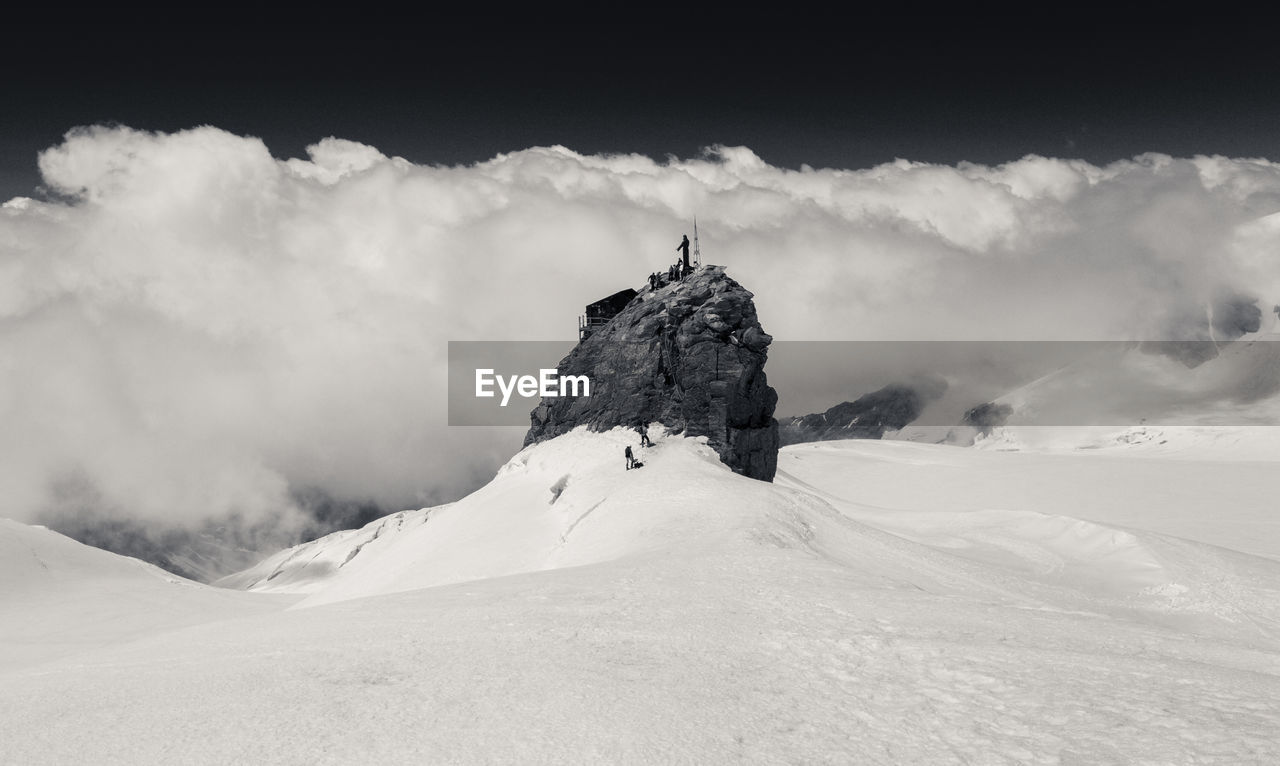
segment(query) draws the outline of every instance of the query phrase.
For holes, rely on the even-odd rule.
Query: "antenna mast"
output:
[[[694,237],[694,268],[700,268],[701,264],[700,253],[700,249],[698,237],[697,221],[695,215],[694,220],[695,239]]]

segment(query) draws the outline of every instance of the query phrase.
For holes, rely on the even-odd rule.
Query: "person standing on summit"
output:
[[[691,272],[691,267],[689,257],[689,253],[690,243],[687,235],[683,235],[682,242],[676,248],[677,251],[682,251],[683,255],[683,270],[682,275]]]

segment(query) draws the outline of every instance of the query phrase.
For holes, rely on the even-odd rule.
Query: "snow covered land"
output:
[[[623,470],[623,447],[638,442],[633,432],[571,433],[521,451],[487,486],[452,505],[401,513],[279,553],[211,588],[17,522],[0,523],[0,761],[7,763],[680,763],[1269,764],[1280,756],[1280,428],[1002,430],[971,448],[897,441],[833,441],[783,448],[773,485],[733,474],[702,441],[657,433],[638,470]]]

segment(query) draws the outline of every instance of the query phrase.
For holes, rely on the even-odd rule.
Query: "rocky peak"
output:
[[[826,440],[855,439],[881,439],[887,431],[901,429],[919,418],[926,405],[943,395],[948,385],[944,378],[924,378],[910,383],[894,383],[860,397],[854,401],[841,403],[824,412],[786,419],[780,426],[781,443],[785,445]]]
[[[777,469],[778,425],[773,416],[777,400],[763,370],[771,337],[763,331],[757,317],[751,293],[725,274],[721,266],[706,266],[682,280],[653,290],[647,287],[607,324],[582,342],[557,366],[561,375],[589,375],[592,384],[591,397],[545,398],[531,414],[531,427],[525,439],[526,445],[550,439],[584,424],[597,431],[659,423],[677,433],[706,437],[723,462],[739,474],[771,482]]]

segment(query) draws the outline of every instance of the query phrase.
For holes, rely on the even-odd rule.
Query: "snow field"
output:
[[[227,595],[272,601],[262,613],[215,613],[188,627],[139,625],[129,639],[89,643],[73,653],[0,669],[1,762],[14,763],[272,762],[625,763],[1271,763],[1280,750],[1280,562],[1223,545],[1235,535],[1274,555],[1264,510],[1277,485],[1272,464],[1181,452],[1142,453],[1129,446],[1008,452],[886,442],[838,442],[785,448],[775,486],[733,475],[697,440],[658,437],[641,470],[623,471],[622,449],[634,433],[572,434],[520,452],[486,488],[450,506],[401,514],[288,551],[236,577],[239,586],[277,592]],[[1196,521],[1217,489],[1229,500],[1213,506],[1213,523]],[[1178,534],[1185,530],[1220,534],[1216,546]],[[188,584],[174,602],[207,589]]]

